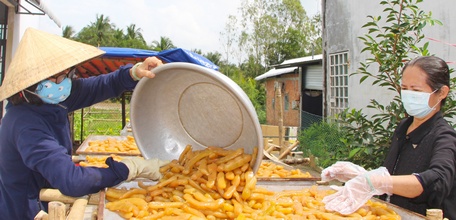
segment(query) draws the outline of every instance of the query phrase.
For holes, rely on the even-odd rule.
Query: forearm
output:
[[[423,190],[423,188],[420,182],[415,175],[399,175],[397,176],[390,176],[392,177],[393,185],[393,194],[409,198],[414,198],[422,194]]]

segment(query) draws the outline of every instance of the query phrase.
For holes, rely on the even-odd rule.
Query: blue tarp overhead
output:
[[[100,47],[98,48],[106,52],[102,57],[106,57],[125,58],[125,57],[132,58],[144,58],[152,56],[156,56],[159,52],[149,50],[130,48],[110,47]]]
[[[184,49],[176,48],[178,49],[173,49],[162,51],[159,52],[157,56],[159,57],[166,62],[186,62],[198,64],[205,67],[212,69],[217,70],[220,68],[205,57],[196,53]]]
[[[185,49],[179,48],[172,49],[161,51],[160,52],[148,50],[129,48],[107,47],[100,47],[100,49],[106,52],[101,58],[144,58],[152,56],[156,56],[165,62],[169,63],[172,62],[187,62],[197,64],[211,69],[218,70],[219,67],[203,56]]]

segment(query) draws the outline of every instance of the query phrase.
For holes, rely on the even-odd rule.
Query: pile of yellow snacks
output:
[[[299,169],[295,169],[289,170],[285,169],[284,166],[276,164],[272,162],[268,161],[262,161],[258,170],[256,174],[256,177],[262,177],[283,178],[310,178],[312,177],[310,173],[308,172],[303,172]]]
[[[191,146],[187,146],[179,158],[162,167],[160,171],[164,176],[156,185],[148,185],[143,182],[138,182],[139,188],[124,189],[114,188],[107,189],[106,194],[107,203],[106,208],[117,213],[124,218],[133,220],[160,219],[257,219],[389,219],[400,219],[400,216],[390,209],[384,203],[368,201],[365,206],[350,215],[342,216],[337,213],[326,211],[322,199],[335,191],[331,190],[320,190],[315,186],[298,190],[292,190],[277,192],[272,191],[256,186],[256,178],[250,165],[255,163],[256,152],[252,155],[244,154],[243,149],[229,150],[213,147],[198,151],[192,151]]]
[[[86,156],[84,161],[79,162],[79,165],[82,166],[87,167],[89,166],[94,167],[107,168],[108,166],[105,162],[108,157],[112,157],[114,161],[121,161],[122,159],[122,157],[114,154],[112,154],[108,156],[98,156],[100,157],[94,156]]]
[[[121,153],[119,152],[125,153],[140,154],[140,152],[136,144],[135,140],[133,136],[127,136],[125,140],[120,140],[110,137],[106,139],[102,140],[93,140],[88,142],[88,146],[85,151],[86,152],[100,152],[117,153]]]

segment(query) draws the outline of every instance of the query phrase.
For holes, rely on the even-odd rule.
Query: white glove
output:
[[[146,178],[153,180],[159,180],[162,176],[159,170],[160,167],[169,163],[169,161],[162,161],[158,159],[146,159],[148,160],[138,157],[134,157],[130,158],[125,158],[120,161],[125,164],[129,170],[127,181],[134,179],[139,177]]]
[[[339,161],[334,164],[324,169],[321,174],[321,180],[324,181],[330,181],[334,179],[338,180],[342,182],[345,182],[359,175],[363,174],[367,172],[365,169],[358,165],[345,161]]]
[[[350,180],[337,192],[331,195],[324,197],[323,200],[326,209],[331,211],[335,211],[345,215],[351,214],[357,210],[361,207],[370,199],[375,195],[380,195],[387,194],[391,195],[393,190],[393,186],[392,179],[388,171],[385,167],[380,167],[380,168],[370,171],[364,174],[358,176]]]

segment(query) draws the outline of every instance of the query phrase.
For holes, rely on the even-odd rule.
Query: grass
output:
[[[111,135],[116,136],[120,135],[120,131],[122,130],[122,118],[121,103],[103,102],[82,110],[74,111],[74,140],[82,142],[90,135]],[[129,114],[129,105],[126,105],[126,111],[127,117]]]

